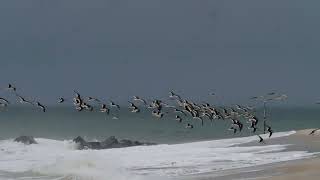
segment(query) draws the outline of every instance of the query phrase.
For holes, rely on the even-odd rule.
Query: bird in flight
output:
[[[259,143],[263,143],[264,144],[265,143],[263,138],[259,135],[257,135],[259,138]]]
[[[32,102],[27,100],[23,97],[17,94],[17,96],[19,100],[20,103],[23,104],[28,104],[33,105],[33,103]]]
[[[36,105],[40,108],[41,108],[43,112],[46,112],[46,107],[40,103],[38,102],[36,102]]]

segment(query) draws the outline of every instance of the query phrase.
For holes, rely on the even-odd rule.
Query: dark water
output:
[[[121,138],[126,138],[143,141],[150,141],[160,143],[176,143],[194,141],[209,139],[216,139],[252,135],[246,127],[241,134],[233,135],[232,131],[227,131],[230,125],[230,121],[217,120],[212,123],[206,119],[205,124],[202,128],[200,121],[185,118],[184,123],[179,123],[174,120],[174,114],[169,114],[160,119],[151,116],[150,110],[144,110],[138,114],[128,112],[127,108],[124,108],[120,111],[114,111],[111,113],[119,117],[119,119],[112,119],[113,115],[108,116],[103,113],[95,112],[77,112],[68,107],[50,107],[46,113],[39,112],[35,109],[24,107],[12,107],[0,112],[0,139],[5,139],[14,138],[21,135],[31,135],[35,137],[40,137],[59,140],[70,139],[80,135],[89,140],[99,139],[100,140],[110,136],[115,136]],[[268,109],[269,116],[268,124],[272,125],[274,131],[285,131],[302,129],[320,127],[320,122],[319,118],[320,112],[320,108],[315,107],[305,108],[298,108],[294,107],[288,108],[273,107]],[[184,128],[185,124],[190,122],[196,127],[192,130]],[[258,117],[262,120],[262,111],[260,108],[256,113]],[[262,129],[260,120],[260,131]]]

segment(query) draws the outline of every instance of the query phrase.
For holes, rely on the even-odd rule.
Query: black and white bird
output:
[[[140,110],[134,103],[130,102],[129,103],[129,107],[131,110],[131,112],[135,113],[139,113],[140,111]]]
[[[314,135],[319,129],[320,131],[320,128],[318,128],[313,130],[308,134],[310,135]]]
[[[85,109],[89,111],[93,111],[93,106],[91,106],[91,105],[84,102],[81,102],[83,103],[79,106],[82,107],[84,109]]]
[[[256,132],[258,128],[256,126],[254,122],[251,122],[251,126],[247,129],[252,129],[252,132],[255,133]]]
[[[180,124],[182,122],[182,118],[178,115],[176,115],[175,118],[175,120],[179,122]]]
[[[73,104],[77,107],[78,107],[82,106],[83,102],[83,101],[80,94],[76,91],[74,89],[75,97],[73,99]],[[79,111],[80,109],[81,108],[76,109]]]
[[[58,104],[59,102],[60,104],[65,102],[65,99],[62,97],[61,96],[58,100]]]
[[[120,105],[116,104],[112,101],[110,101],[110,106],[113,107],[114,107],[120,110]]]
[[[133,107],[135,108],[132,108],[131,112],[135,113],[139,113],[140,111],[141,110],[137,107]]]
[[[80,93],[79,93],[75,90],[74,89],[75,97],[76,98],[81,99],[81,97]]]
[[[0,97],[0,102],[2,102],[2,104],[6,104],[10,104],[10,103],[7,99]],[[5,103],[3,103],[3,102],[4,102]]]
[[[253,116],[249,117],[248,121],[253,124],[256,125],[258,124],[259,120],[256,116]]]
[[[74,98],[73,100],[73,104],[76,106],[81,106],[83,104],[83,100],[80,98]]]
[[[184,127],[187,129],[193,129],[195,127],[191,124],[189,123]]]
[[[259,138],[259,143],[264,143],[264,139],[259,135],[257,135]]]
[[[159,111],[152,111],[152,115],[160,119],[162,118],[164,114]]]
[[[20,103],[23,104],[28,104],[33,105],[33,103],[32,102],[27,100],[23,97],[19,95],[17,95],[18,98]]]
[[[269,133],[269,138],[272,136],[273,132],[273,131],[270,126],[267,126],[267,130]]]
[[[43,112],[46,112],[46,107],[40,103],[38,102],[36,102],[36,105],[40,108],[41,108]]]
[[[232,123],[232,126],[237,126],[238,127],[240,132],[242,131],[243,127],[243,125],[239,120],[231,119]]]
[[[9,83],[6,89],[9,90],[16,92],[14,91],[16,91],[16,87],[15,87],[11,84]]]
[[[100,110],[100,112],[109,114],[110,110],[107,108],[106,104],[102,104]]]

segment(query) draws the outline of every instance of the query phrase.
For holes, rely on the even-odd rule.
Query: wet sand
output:
[[[256,179],[263,180],[312,180],[316,180],[320,179],[320,171],[319,169],[320,165],[320,161],[319,157],[314,159],[310,159],[297,161],[289,163],[287,163],[277,166],[277,170],[273,167],[275,173],[270,177],[265,178],[265,177],[258,178]]]
[[[264,180],[302,180],[300,179],[307,180],[316,180],[320,179],[320,156],[315,156],[317,157],[306,159],[283,163],[278,164],[270,168],[269,167],[269,171],[273,172],[273,175],[270,177],[266,177],[266,174],[262,177],[255,179]],[[293,138],[297,141],[298,141],[307,148],[310,148],[310,151],[317,150],[315,149],[320,149],[320,130],[318,131],[313,135],[309,135],[309,133],[313,130],[309,129],[307,130],[302,130],[291,136],[288,138]]]
[[[215,173],[211,173],[203,174],[199,176],[189,177],[183,179],[192,180],[257,180],[302,180],[316,180],[320,179],[320,154],[315,154],[313,157],[306,159],[295,160],[253,167],[247,168],[243,168],[220,172],[219,174]],[[270,144],[292,144],[292,146],[288,147],[288,150],[293,150],[313,152],[315,153],[320,152],[320,130],[313,135],[309,135],[313,129],[308,129],[306,130],[301,130],[290,136],[277,139],[268,140],[267,143]],[[244,146],[253,145],[257,144],[255,143],[244,144]]]

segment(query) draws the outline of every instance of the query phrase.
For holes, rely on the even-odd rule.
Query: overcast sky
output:
[[[78,0],[32,1],[0,0],[0,85],[4,86],[10,82],[14,83],[22,94],[34,97],[48,104],[52,103],[59,95],[70,96],[75,88],[87,95],[114,99],[125,102],[131,95],[165,97],[171,89],[194,99],[207,99],[209,91],[215,91],[225,103],[246,102],[250,96],[277,90],[290,96],[287,104],[311,104],[320,99],[320,73],[319,69],[320,65],[320,1],[312,0],[305,1],[297,0],[141,0],[104,0],[98,1]]]

